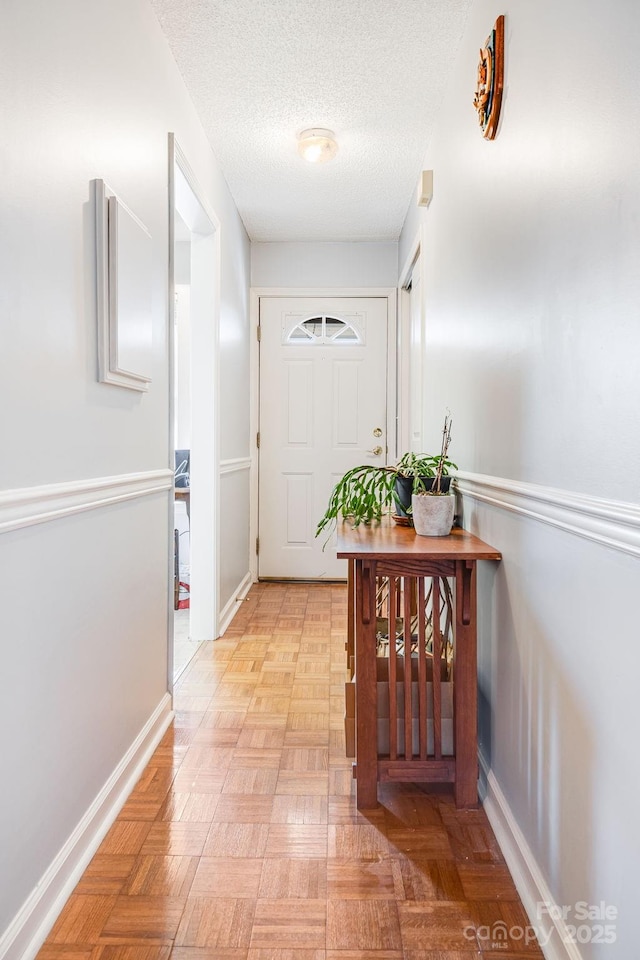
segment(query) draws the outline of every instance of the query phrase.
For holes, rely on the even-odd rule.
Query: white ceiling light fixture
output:
[[[334,133],[330,130],[322,128],[312,128],[302,131],[298,136],[298,151],[301,157],[309,162],[318,163],[326,162],[334,157],[338,149]]]

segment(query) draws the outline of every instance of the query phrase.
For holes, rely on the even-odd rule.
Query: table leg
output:
[[[377,807],[377,686],[376,663],[376,611],[375,606],[376,584],[376,562],[368,560],[357,560],[355,568],[356,590],[356,639],[355,643],[356,669],[356,797],[358,809],[369,809]]]
[[[472,808],[478,805],[477,783],[478,777],[477,737],[477,635],[476,612],[476,561],[456,561],[456,596],[455,609],[456,623],[454,647],[454,666],[453,670],[454,688],[455,749],[456,765],[455,800],[457,808]]]
[[[347,628],[347,639],[346,643],[347,661],[347,667],[349,674],[349,680],[353,679],[355,668],[354,656],[355,654],[355,594],[354,569],[355,561],[352,559],[348,559],[348,583],[347,587],[348,593]]]

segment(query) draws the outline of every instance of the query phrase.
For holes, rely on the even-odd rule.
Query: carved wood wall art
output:
[[[503,87],[504,41],[504,16],[500,15],[497,20],[481,51],[478,68],[476,93],[473,103],[477,113],[482,135],[487,139],[494,139],[496,135],[501,107]]]

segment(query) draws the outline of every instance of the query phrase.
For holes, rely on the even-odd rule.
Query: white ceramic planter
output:
[[[423,536],[447,536],[451,531],[454,515],[455,499],[453,495],[428,495],[412,494],[412,513],[414,526],[416,534]]]

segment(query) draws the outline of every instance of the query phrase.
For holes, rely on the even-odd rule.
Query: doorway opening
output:
[[[201,643],[217,637],[218,583],[218,510],[217,463],[219,284],[219,227],[216,217],[207,205],[183,153],[171,135],[170,140],[170,400],[169,430],[172,465],[175,472],[174,495],[170,513],[172,614],[170,618],[169,687],[187,667]]]

